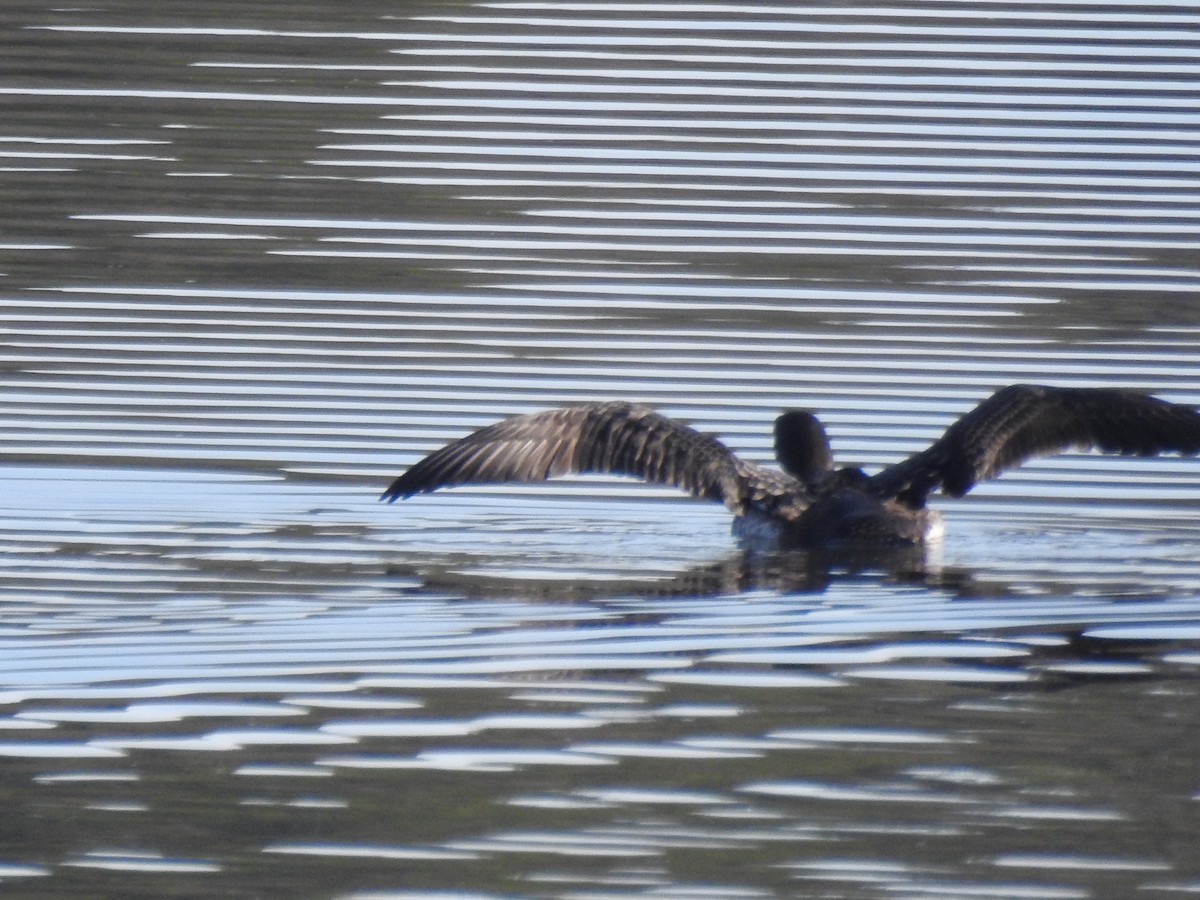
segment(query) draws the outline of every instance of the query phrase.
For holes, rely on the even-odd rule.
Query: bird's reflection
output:
[[[907,625],[878,620],[864,632],[861,619],[855,618],[848,628],[857,635],[835,643],[838,647],[866,647],[923,640],[952,641],[977,632],[1025,648],[1025,654],[1013,669],[1029,673],[1023,689],[1039,691],[1064,689],[1102,677],[1112,682],[1179,677],[1181,673],[1160,663],[1167,650],[1192,650],[1196,643],[1188,634],[1151,640],[1103,640],[1089,635],[1096,610],[1064,607],[1059,621],[1028,617],[1019,609],[1030,595],[1020,584],[932,563],[921,547],[856,554],[795,550],[769,552],[738,551],[665,577],[589,577],[583,572],[572,578],[525,575],[497,559],[477,556],[393,562],[388,574],[417,579],[420,592],[431,591],[465,599],[519,600],[545,604],[614,603],[604,618],[608,624],[654,624],[669,617],[661,606],[629,604],[622,601],[649,599],[749,598],[753,594],[796,600],[800,608],[810,607],[812,598],[843,582],[884,587],[912,587],[940,595],[949,620],[943,625],[928,617],[928,606]],[[1144,611],[1136,602],[1112,600],[1126,609],[1132,623],[1140,622]],[[958,605],[960,600],[979,601],[977,625]],[[1019,608],[1005,623],[1010,602]],[[1047,598],[1047,607],[1053,609],[1056,598]]]
[[[910,584],[948,592],[954,596],[973,596],[983,590],[970,571],[944,567],[935,551],[923,546],[899,546],[887,548],[826,550],[809,548],[768,551],[741,548],[714,560],[700,563],[673,574],[621,575],[605,573],[603,577],[591,577],[583,570],[575,577],[530,574],[529,569],[506,565],[503,559],[456,555],[391,561],[388,574],[415,578],[428,588],[476,599],[493,598],[571,601],[626,597],[705,598],[763,592],[785,595],[820,594],[839,581],[876,582],[883,584]],[[988,584],[985,592],[992,597],[1008,593],[1003,585]]]

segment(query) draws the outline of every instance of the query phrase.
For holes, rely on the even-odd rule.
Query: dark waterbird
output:
[[[782,472],[740,459],[719,440],[641,405],[624,402],[589,403],[510,418],[481,429],[430,454],[392,482],[381,498],[389,501],[454,485],[538,481],[569,473],[615,473],[677,487],[697,497],[722,501],[735,517],[734,532],[750,541],[802,547],[892,545],[916,545],[941,534],[940,515],[926,508],[927,496],[935,490],[960,498],[976,484],[1034,457],[1077,447],[1130,456],[1200,452],[1200,412],[1132,390],[1014,385],[1001,389],[950,426],[933,445],[869,477],[860,468],[836,468],[825,430],[814,414],[803,410],[786,410],[775,422],[775,450]]]

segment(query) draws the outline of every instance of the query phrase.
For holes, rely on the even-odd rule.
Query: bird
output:
[[[390,501],[455,485],[538,482],[569,473],[607,473],[633,476],[652,483],[675,486],[696,497],[722,502],[734,516],[733,533],[745,543],[791,548],[918,546],[942,536],[941,515],[926,506],[931,492],[961,498],[977,484],[1033,458],[1076,448],[1144,458],[1168,451],[1190,456],[1200,452],[1200,411],[1131,389],[1016,384],[1001,388],[956,421],[928,447],[869,476],[858,467],[836,467],[826,430],[816,415],[806,409],[785,409],[774,422],[774,446],[778,470],[741,459],[714,435],[701,432],[646,405],[622,401],[591,402],[516,416],[488,425],[424,457],[392,482],[379,499]]]

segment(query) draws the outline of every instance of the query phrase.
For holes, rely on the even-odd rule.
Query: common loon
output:
[[[734,533],[757,542],[768,538],[779,546],[824,547],[875,545],[917,545],[941,533],[940,515],[926,508],[927,495],[936,490],[961,498],[979,481],[994,477],[1030,458],[1074,447],[1142,457],[1170,451],[1188,455],[1200,452],[1200,412],[1128,389],[1068,388],[1017,384],[1003,388],[951,425],[933,445],[870,476],[857,468],[835,468],[825,428],[808,410],[786,410],[775,421],[774,444],[782,472],[742,460],[717,439],[641,405],[625,402],[588,403],[514,417],[483,428],[430,454],[393,481],[381,498],[390,501],[448,486],[472,483],[535,482],[568,473],[616,473],[677,487],[697,497],[721,501],[735,515]]]

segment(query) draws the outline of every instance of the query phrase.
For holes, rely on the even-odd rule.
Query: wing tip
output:
[[[384,492],[382,492],[378,499],[381,502],[392,503],[399,499],[406,499],[414,494],[416,491],[411,489],[404,482],[405,476],[401,476],[392,482]]]

